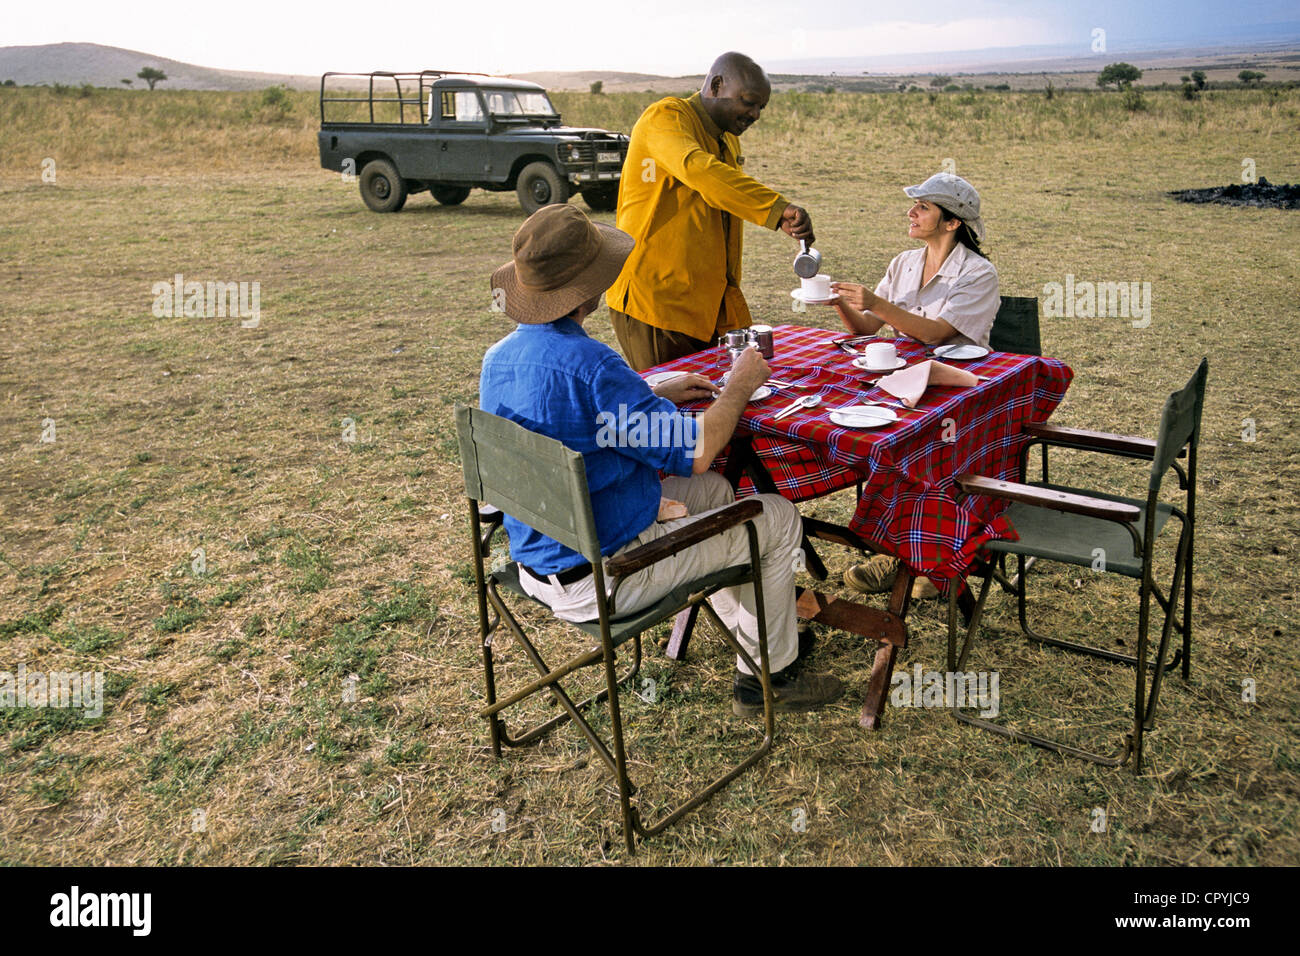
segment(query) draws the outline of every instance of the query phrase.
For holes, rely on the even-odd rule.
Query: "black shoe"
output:
[[[775,712],[793,712],[817,709],[839,698],[843,692],[843,683],[833,675],[807,673],[792,665],[770,676],[775,699]],[[763,692],[760,678],[743,674],[736,670],[733,680],[733,714],[747,718],[763,713]]]

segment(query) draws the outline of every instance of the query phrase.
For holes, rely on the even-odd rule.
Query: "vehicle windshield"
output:
[[[489,112],[494,115],[556,115],[557,112],[544,92],[515,91],[485,91]]]

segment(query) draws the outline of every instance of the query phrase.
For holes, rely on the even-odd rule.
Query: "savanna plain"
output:
[[[1069,364],[1075,378],[1053,422],[1153,437],[1164,397],[1211,360],[1201,446],[1192,678],[1168,677],[1141,777],[1026,747],[954,723],[944,710],[889,706],[879,733],[856,723],[875,647],[822,628],[814,665],[844,677],[850,692],[825,712],[780,717],[773,754],[699,811],[628,856],[621,843],[613,779],[572,727],[497,761],[478,713],[484,694],[453,405],[476,402],[480,357],[510,326],[491,306],[488,283],[523,215],[513,195],[478,192],[454,209],[417,194],[398,215],[371,214],[351,184],[317,166],[313,96],[157,91],[0,89],[0,325],[0,671],[102,671],[103,715],[31,706],[0,709],[0,861],[12,864],[789,864],[1270,865],[1299,863],[1297,617],[1298,212],[1176,203],[1167,191],[1240,182],[1245,160],[1273,182],[1300,182],[1300,90],[1209,91],[1196,101],[1152,91],[1136,111],[1110,93],[778,94],[744,142],[748,171],[810,209],[830,275],[873,284],[907,242],[903,188],[950,164],[979,188],[1003,294],[1038,295],[1053,281],[1150,283],[1150,325],[1119,316],[1042,317],[1044,352]],[[658,692],[624,696],[634,777],[652,808],[719,768],[755,728],[730,715],[731,657],[714,634],[701,633],[680,665],[649,641],[645,670]],[[1132,705],[1132,672],[1025,643],[1009,596],[995,591],[971,668],[1000,672],[1003,718],[1105,750],[1119,743]],[[1136,634],[1136,588],[1082,568],[1034,571],[1039,628],[1131,650]],[[748,225],[743,285],[758,322],[834,325],[831,311],[791,312],[791,241]],[[153,285],[184,280],[260,283],[260,319],[155,316]],[[628,131],[651,94],[557,94],[567,122]],[[944,669],[944,605],[914,605],[897,672]],[[1059,455],[1054,476],[1087,488],[1145,488],[1143,466]],[[529,662],[507,641],[500,685],[532,679]],[[850,492],[802,505],[806,515],[847,518]],[[572,647],[571,634],[537,621],[545,648]],[[832,591],[854,555],[827,550]],[[604,308],[587,325],[613,343]]]

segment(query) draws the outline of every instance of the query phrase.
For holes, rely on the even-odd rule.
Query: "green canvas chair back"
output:
[[[594,564],[602,560],[587,487],[583,457],[556,440],[532,432],[513,422],[477,408],[459,406],[455,412],[467,495],[480,502],[488,504],[577,552]]]
[[[1165,402],[1150,473],[1148,491],[1153,496],[1158,492],[1164,475],[1186,446],[1188,450],[1188,480],[1194,483],[1194,470],[1208,369],[1208,359],[1203,359],[1188,383],[1181,389],[1171,394]]]
[[[1003,296],[990,333],[990,348],[997,351],[1028,355],[1042,355],[1037,297],[1019,297]]]

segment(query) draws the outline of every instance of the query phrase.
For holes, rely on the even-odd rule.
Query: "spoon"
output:
[[[773,420],[778,420],[788,416],[802,409],[810,409],[819,406],[822,400],[820,395],[807,395],[799,398],[789,406],[776,414]]]

